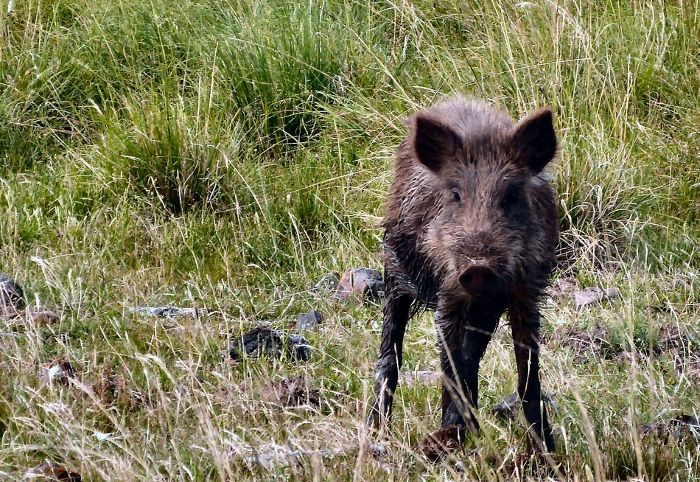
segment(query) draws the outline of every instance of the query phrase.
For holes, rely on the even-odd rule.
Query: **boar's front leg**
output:
[[[509,316],[512,330],[518,375],[517,390],[522,403],[523,410],[526,420],[530,427],[530,432],[536,451],[548,451],[553,452],[555,448],[551,428],[549,424],[546,411],[541,404],[541,391],[539,373],[539,337],[540,317],[538,308],[530,304],[523,304],[509,307]]]
[[[473,409],[478,408],[478,375],[479,365],[499,318],[499,314],[475,311],[465,316],[458,312],[444,314],[439,311],[436,318],[443,376],[442,405],[442,428],[445,429],[454,425],[467,429],[475,435],[479,433],[479,424],[473,414]]]
[[[398,380],[398,371],[402,363],[402,345],[413,297],[398,293],[393,278],[387,274],[386,287],[386,295],[383,313],[383,323],[382,338],[379,356],[376,366],[376,374],[374,390],[374,398],[370,412],[367,419],[367,424],[378,428],[391,414],[393,396]]]

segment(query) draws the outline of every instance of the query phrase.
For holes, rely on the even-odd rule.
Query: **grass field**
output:
[[[60,318],[46,325],[24,316],[0,318],[0,480],[17,480],[45,460],[56,461],[90,481],[373,480],[695,480],[700,478],[700,438],[672,421],[700,410],[700,1],[541,0],[502,3],[495,1],[199,0],[0,0],[0,268],[23,286],[28,311],[52,309]],[[375,437],[363,431],[381,328],[381,305],[345,305],[310,287],[324,275],[357,265],[380,269],[382,205],[391,179],[391,156],[406,132],[402,120],[410,113],[456,91],[486,99],[518,118],[537,106],[552,105],[561,148],[551,173],[559,195],[562,233],[558,278],[574,277],[581,286],[617,287],[620,297],[582,308],[565,296],[544,306],[543,388],[553,398],[552,419],[558,449],[549,472],[528,455],[524,421],[499,422],[489,409],[515,389],[515,368],[508,328],[499,329],[482,362],[480,419],[484,433],[439,465],[429,465],[415,449],[422,437],[439,426],[439,383],[399,383],[392,431]],[[303,333],[313,347],[310,361],[301,364],[291,358],[227,360],[233,337],[264,322],[290,333],[296,314],[312,309],[323,311],[326,320],[317,330]],[[439,365],[432,317],[426,313],[412,321],[406,340],[404,371],[436,370]],[[286,408],[270,401],[269,383],[303,374],[320,403]],[[129,308],[167,305],[208,309],[209,316],[169,319],[142,316]],[[77,371],[68,383],[47,382],[42,366],[66,359]],[[639,430],[643,423],[656,423],[651,435]]]

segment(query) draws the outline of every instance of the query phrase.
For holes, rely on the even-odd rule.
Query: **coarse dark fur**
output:
[[[382,337],[375,384],[375,399],[367,422],[378,426],[390,413],[402,358],[402,345],[408,318],[422,307],[436,310],[436,323],[443,375],[442,404],[442,429],[457,426],[477,434],[480,426],[472,413],[478,402],[478,365],[502,314],[507,312],[513,335],[518,374],[518,391],[536,450],[554,451],[554,443],[546,412],[542,409],[538,354],[540,315],[539,308],[556,262],[555,252],[558,239],[557,209],[554,192],[543,171],[556,154],[557,142],[550,109],[536,110],[516,124],[507,114],[477,100],[457,98],[415,113],[409,120],[410,132],[396,152],[394,181],[389,194],[383,223],[386,294]]]

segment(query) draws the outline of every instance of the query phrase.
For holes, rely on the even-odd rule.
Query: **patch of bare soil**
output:
[[[669,351],[675,349],[683,349],[689,346],[689,339],[686,333],[677,325],[664,325],[659,328],[658,335],[658,341],[656,347],[657,352]]]
[[[604,300],[619,297],[619,291],[615,288],[610,288],[604,289],[596,286],[586,287],[580,290],[578,281],[574,278],[559,278],[553,282],[551,286],[548,288],[548,292],[552,299],[557,302],[561,301],[567,298],[573,299],[577,307],[581,308],[592,304],[599,303]]]
[[[678,375],[686,377],[694,383],[700,382],[700,354],[695,353],[686,357],[682,356],[676,352],[675,354],[674,367]]]
[[[432,432],[425,437],[419,445],[418,450],[432,463],[439,463],[447,455],[461,448],[461,434],[458,426],[454,425],[449,427]]]
[[[265,402],[285,407],[292,407],[306,405],[317,407],[321,405],[322,401],[322,396],[319,389],[310,389],[306,378],[302,375],[298,375],[293,377],[284,379],[276,382],[268,382],[261,394],[261,399]]]
[[[355,456],[360,448],[358,441],[351,436],[335,434],[329,434],[321,448],[316,444],[310,444],[300,441],[289,440],[284,444],[273,442],[257,445],[250,444],[235,438],[231,440],[227,452],[232,460],[241,461],[251,468],[259,466],[269,470],[277,470],[284,467],[294,468],[314,460],[327,462],[339,457]],[[368,447],[370,453],[374,452],[374,448]]]
[[[607,329],[598,323],[590,329],[584,330],[577,326],[559,326],[550,335],[543,337],[543,344],[554,343],[563,346],[572,350],[575,363],[583,363],[593,359],[611,359],[622,352],[622,347],[615,346],[610,341],[610,335]]]
[[[120,374],[111,369],[105,369],[94,382],[88,381],[81,381],[74,377],[71,381],[82,392],[83,396],[90,399],[94,402],[104,405],[117,405],[129,411],[137,411],[150,403],[148,395],[138,390],[131,388],[128,374],[125,367]]]
[[[501,472],[508,475],[506,480],[551,480],[550,477],[560,480],[563,480],[561,472],[562,463],[565,456],[558,454],[550,454],[534,453],[529,451],[515,453],[512,460],[502,464]]]

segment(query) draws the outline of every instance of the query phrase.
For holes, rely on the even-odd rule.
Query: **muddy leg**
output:
[[[530,434],[534,444],[535,450],[553,452],[555,448],[551,428],[549,424],[546,411],[541,403],[541,391],[539,375],[539,361],[538,356],[540,319],[538,310],[534,307],[518,307],[515,309],[511,308],[510,315],[518,374],[518,383],[517,390],[521,400],[525,417],[530,427]]]
[[[394,392],[398,381],[398,371],[402,363],[402,344],[413,298],[406,295],[393,295],[389,278],[387,282],[386,298],[384,308],[382,338],[379,356],[376,366],[376,374],[374,390],[374,399],[367,420],[367,424],[378,428],[386,419],[390,418]]]
[[[442,421],[442,429],[455,425],[468,429],[476,435],[479,431],[479,425],[471,410],[478,408],[478,375],[479,365],[497,323],[499,316],[491,314],[485,316],[481,313],[479,317],[467,316],[466,322],[458,316],[437,316],[438,335],[441,351],[441,362],[443,374],[442,408],[443,412]]]

